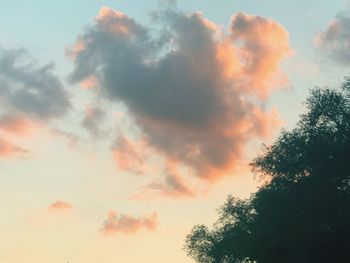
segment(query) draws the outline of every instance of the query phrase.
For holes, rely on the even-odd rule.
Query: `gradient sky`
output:
[[[349,2],[344,0],[321,1],[255,0],[242,1],[226,0],[132,1],[64,0],[60,1],[26,0],[1,0],[0,5],[0,207],[0,262],[104,263],[121,262],[192,262],[182,250],[184,238],[195,224],[212,224],[216,218],[216,210],[229,194],[242,198],[247,197],[262,183],[249,172],[248,161],[262,151],[262,143],[271,144],[282,128],[292,128],[303,109],[302,103],[313,86],[339,86],[347,72],[350,64]]]

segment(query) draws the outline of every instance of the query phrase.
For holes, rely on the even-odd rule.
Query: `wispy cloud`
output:
[[[29,150],[15,145],[8,141],[0,137],[0,158],[2,158],[12,156],[25,156],[29,154]]]

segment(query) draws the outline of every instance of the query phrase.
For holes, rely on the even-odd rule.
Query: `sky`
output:
[[[350,66],[350,25],[349,2],[344,0],[320,1],[255,0],[239,1],[234,0],[122,1],[78,0],[72,1],[0,0],[0,208],[2,212],[0,219],[0,262],[104,263],[121,262],[192,262],[183,249],[185,238],[195,224],[213,225],[217,217],[216,211],[229,195],[239,198],[248,198],[264,181],[250,172],[249,162],[263,151],[263,144],[270,145],[282,129],[292,129],[303,110],[303,102],[311,88],[330,86],[338,89]]]

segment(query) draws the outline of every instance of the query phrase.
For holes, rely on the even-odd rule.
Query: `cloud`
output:
[[[70,106],[68,98],[58,77],[52,73],[53,65],[38,66],[36,62],[31,59],[27,51],[23,49],[17,49],[9,50],[0,48],[0,93],[1,109],[11,113],[19,113],[34,119],[41,120],[46,120],[63,115]]]
[[[239,13],[231,18],[230,31],[226,33],[200,13],[185,14],[175,9],[166,9],[154,13],[154,18],[162,27],[158,34],[121,12],[104,7],[96,18],[77,39],[76,44],[67,51],[74,64],[74,69],[70,76],[72,82],[83,82],[93,76],[98,84],[100,95],[112,101],[123,103],[149,145],[168,160],[186,166],[198,177],[212,180],[231,172],[244,153],[245,145],[249,140],[266,136],[267,130],[275,129],[276,111],[268,112],[255,104],[262,104],[271,92],[285,83],[286,79],[279,69],[280,62],[291,53],[287,32],[282,26],[270,19]],[[168,176],[168,181],[179,182],[174,176]],[[142,161],[135,157],[136,162],[130,164],[138,166]],[[126,155],[122,155],[123,159],[127,159]]]
[[[78,135],[71,132],[65,131],[57,128],[53,128],[50,130],[53,135],[58,136],[64,138],[67,142],[69,147],[71,148],[75,148],[77,145],[81,140],[81,139]]]
[[[53,203],[49,206],[49,210],[52,211],[63,211],[68,210],[73,208],[73,205],[67,202],[63,201],[59,201],[61,200],[57,201]]]
[[[82,88],[85,89],[92,89],[96,88],[97,84],[97,81],[95,77],[93,76],[91,76],[87,78],[80,83]]]
[[[117,137],[117,138],[113,146],[113,156],[118,168],[122,170],[132,172],[137,174],[141,174],[146,171],[145,164],[147,157],[149,154],[148,147],[145,141],[133,141],[122,135]]]
[[[25,117],[17,114],[13,114],[9,113],[10,114],[6,114],[0,115],[0,131],[10,134],[23,135],[25,135],[31,132],[35,126],[34,123],[29,120]]]
[[[350,65],[350,17],[348,12],[342,12],[337,15],[329,24],[325,31],[318,34],[315,39],[315,45],[325,54],[331,59],[336,62],[346,66]]]
[[[108,217],[105,221],[101,230],[104,234],[123,233],[128,233],[130,234],[138,232],[140,229],[145,228],[151,230],[155,230],[158,224],[157,215],[155,212],[150,215],[146,216],[135,217],[128,215],[123,214],[119,214],[114,211],[109,211]]]
[[[15,145],[10,142],[7,141],[0,137],[0,158],[2,158],[12,156],[20,156],[27,155],[29,152],[29,150],[23,148]]]
[[[287,77],[280,72],[279,67],[281,59],[292,54],[289,44],[288,34],[284,28],[274,21],[260,16],[253,16],[242,13],[239,13],[231,17],[230,31],[232,40],[237,43],[240,43],[240,59],[244,61],[244,65],[239,73],[243,78],[245,83],[241,86],[244,90],[258,95],[263,98],[267,98],[273,89],[286,85]]]
[[[100,129],[101,123],[105,117],[105,113],[100,107],[94,106],[90,106],[90,105],[86,107],[84,117],[82,121],[82,127],[83,127],[90,132],[90,134],[96,137],[103,134],[103,132],[101,128]]]
[[[187,182],[183,179],[178,170],[178,165],[172,162],[168,162],[165,169],[164,174],[165,175],[162,181],[153,182],[143,187],[142,191],[134,197],[134,199],[141,200],[149,197],[155,194],[159,194],[160,196],[176,198],[187,197],[191,197],[195,196],[195,192],[189,187]]]
[[[58,77],[52,73],[53,68],[52,64],[40,66],[32,59],[27,51],[23,49],[4,49],[0,47],[0,131],[3,136],[13,135],[18,136],[28,135],[36,128],[50,120],[62,116],[71,106],[67,95],[63,88],[63,86]],[[27,152],[27,150],[13,145],[2,140],[2,153]]]

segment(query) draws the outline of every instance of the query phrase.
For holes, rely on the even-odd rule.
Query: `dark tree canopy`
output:
[[[316,89],[312,90],[306,102],[306,112],[301,116],[296,128],[290,131],[283,131],[273,145],[265,148],[264,152],[251,162],[253,172],[262,176],[269,181],[247,200],[242,200],[229,196],[226,202],[219,210],[219,219],[211,230],[202,225],[195,226],[186,238],[185,249],[189,255],[198,262],[233,263],[251,262],[264,263],[307,263],[314,262],[341,263],[350,262],[350,79],[345,79],[342,90],[322,89]]]

